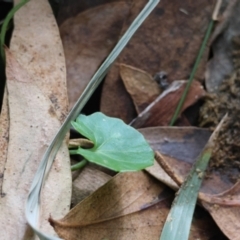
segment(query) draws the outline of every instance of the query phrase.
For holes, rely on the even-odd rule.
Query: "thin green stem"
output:
[[[5,38],[9,23],[13,17],[16,12],[24,5],[30,0],[23,0],[12,9],[11,10],[6,17],[4,21],[1,29],[0,38],[0,46],[1,56],[4,62],[5,62],[5,54],[4,50]]]
[[[88,161],[85,159],[84,159],[78,163],[71,166],[71,171],[73,171],[81,169],[86,165]]]
[[[209,38],[214,24],[214,20],[211,20],[211,21],[208,26],[207,31],[206,33],[200,49],[198,55],[191,73],[187,84],[185,89],[181,97],[176,109],[172,118],[169,125],[172,126],[174,125],[182,108],[183,105],[186,98],[192,82],[194,78],[195,74],[199,64],[204,51]]]
[[[73,149],[75,150],[69,150],[69,153],[70,155],[74,155],[78,154],[78,149]]]

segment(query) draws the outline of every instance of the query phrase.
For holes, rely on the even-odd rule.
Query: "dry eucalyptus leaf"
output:
[[[162,91],[158,84],[154,81],[152,76],[146,72],[128,65],[122,64],[119,65],[120,71],[120,75],[122,79],[127,91],[128,91],[132,98],[138,114],[141,112],[151,103],[159,96]]]
[[[132,127],[138,128],[149,127],[169,125],[169,123],[172,117],[186,86],[187,82],[182,80],[183,81],[175,81],[156,99],[142,112],[130,123]],[[202,86],[198,81],[194,81],[191,86],[189,90],[188,94],[181,110],[181,113],[188,107],[192,105],[204,96],[205,92]]]
[[[213,194],[212,198],[208,199],[208,201],[204,201],[205,196],[202,197],[203,200],[201,201],[203,205],[209,212],[220,228],[229,239],[234,240],[239,238],[239,231],[240,223],[239,225],[240,213],[240,185],[238,181],[234,187],[229,190],[224,192],[223,194],[219,194],[215,196]],[[234,203],[231,207],[230,203]]]
[[[152,239],[160,234],[162,224],[165,219],[168,212],[170,202],[168,201],[170,196],[172,197],[172,192],[168,193],[165,187],[149,176],[148,177],[147,173],[140,172],[119,174],[98,190],[75,207],[62,219],[57,221],[52,219],[50,222],[59,236],[65,239],[100,239],[104,238],[117,239]],[[151,208],[145,208],[152,202],[160,200],[163,200]]]
[[[66,20],[60,27],[60,31],[65,53],[67,70],[67,78],[68,94],[71,109],[83,91],[93,75],[101,63],[107,56],[115,45],[119,38],[123,22],[128,12],[128,5],[124,2],[114,2],[105,4],[88,10]]]
[[[153,76],[160,71],[165,71],[168,75],[168,80],[171,82],[177,79],[187,79],[191,71],[204,36],[209,22],[210,22],[212,11],[214,7],[215,1],[211,0],[185,2],[174,0],[172,1],[162,0],[147,19],[139,30],[134,36],[121,55],[119,59],[120,62],[126,64],[145,70]],[[124,24],[123,31],[125,30],[145,4],[146,0],[134,0],[128,17]],[[203,80],[204,69],[208,58],[208,49],[206,49],[196,75],[196,80]]]
[[[34,76],[34,81],[44,93],[51,101],[53,108],[61,122],[65,119],[66,114],[68,111],[68,104],[66,92],[66,70],[64,54],[58,28],[50,6],[48,2],[49,1],[41,0],[42,1],[32,0],[28,3],[15,14],[14,19],[14,31],[12,36],[10,48],[17,60],[21,63],[31,76]],[[26,16],[28,16],[28,21],[26,21]]]
[[[150,128],[137,129],[141,132],[152,148],[153,150],[161,152],[162,154],[171,156],[171,157],[179,159],[179,161],[190,163],[196,158],[203,148],[208,140],[210,136],[211,132],[206,129],[194,127],[148,127]]]
[[[87,165],[81,172],[76,179],[75,178],[73,182],[72,199],[72,206],[76,205],[85,198],[91,194],[111,179],[111,176],[110,176],[94,167],[90,165]]]
[[[201,151],[204,147],[208,140],[211,134],[209,130],[201,128],[191,127],[152,127],[140,129],[140,131],[151,146],[153,150],[157,151],[161,154],[163,163],[168,164],[174,173],[177,179],[180,179],[181,183],[184,180],[196,159]],[[203,183],[201,191],[207,194],[216,194],[220,193],[229,189],[233,185],[228,181],[226,181],[226,178],[221,179],[221,174],[214,172],[214,174],[210,175]]]
[[[4,227],[4,239],[24,238],[31,239],[33,234],[28,228],[25,217],[25,205],[29,189],[40,160],[52,137],[61,125],[50,101],[34,83],[34,77],[30,77],[25,69],[15,60],[14,56],[7,51],[7,82],[9,105],[10,126],[7,162],[5,166],[4,179],[2,189],[5,196],[1,199],[1,206],[0,225]],[[68,210],[70,202],[71,186],[71,180],[68,151],[66,144],[64,142],[57,156],[47,180],[43,188],[42,204],[43,204],[40,223],[40,228],[44,231],[53,233],[46,220],[50,213],[57,216],[61,216]]]
[[[185,173],[184,178],[190,169],[192,161],[196,158],[201,151],[205,145],[211,133],[207,130],[194,127],[150,127],[148,128],[138,129],[143,135],[150,145],[154,151],[158,151],[166,158],[170,161],[169,165],[175,169],[177,168]],[[146,169],[149,173],[162,182],[174,189],[177,189],[177,184],[169,176],[161,166],[155,162],[153,166]],[[180,179],[183,180],[183,178]]]
[[[8,102],[7,97],[8,99],[8,94],[5,88],[3,101],[2,108],[0,118],[0,147],[1,151],[0,162],[0,197],[4,197],[5,194],[4,193],[2,190],[2,186],[4,174],[4,169],[7,159],[8,142],[9,136],[9,117]]]
[[[59,11],[57,17],[58,24],[60,25],[67,19],[71,17],[75,16],[81,12],[82,12],[91,8],[93,8],[99,5],[109,3],[114,1],[112,0],[98,0],[84,1],[68,0],[66,1],[61,1],[60,0],[61,4],[59,7]],[[123,1],[121,0],[113,0],[115,1]]]
[[[125,173],[119,174],[75,207],[61,220],[55,220],[50,217],[50,222],[55,229],[59,236],[67,240],[83,239],[114,239],[118,240],[123,239],[127,239],[150,240],[159,239],[160,233],[167,214],[169,210],[173,194],[170,190],[144,172],[136,172],[134,173]],[[195,219],[191,232],[190,240],[195,240],[199,238],[207,240],[216,233],[216,228],[210,218],[205,216],[201,219]],[[209,223],[204,225],[203,222]]]
[[[115,64],[111,69],[106,78],[104,83],[101,100],[101,105],[100,110],[107,115],[110,116],[122,119],[125,123],[130,123],[131,120],[137,116],[136,110],[132,100],[131,97],[127,91],[126,93],[126,89],[120,77],[119,71],[119,67]],[[115,78],[115,76],[116,75],[119,77]]]
[[[175,181],[172,180],[172,179],[164,170],[155,159],[153,166],[151,166],[145,169],[149,174],[153,176],[157,179],[171,188],[175,190],[176,189],[178,189],[178,186]]]
[[[238,240],[239,238],[239,225],[240,213],[239,206],[234,207],[224,206],[219,205],[212,203],[206,203],[202,201],[203,206],[206,208],[221,230],[230,240]]]
[[[168,75],[168,80],[171,82],[178,79],[188,79],[207,28],[208,24],[210,20],[215,1],[191,1],[186,2],[174,0],[174,1],[161,0],[159,4],[146,20],[141,27],[133,37],[120,56],[117,62],[133,66],[147,72],[152,76],[161,71],[165,71]],[[134,111],[132,108],[132,101],[127,92],[123,87],[118,72],[115,66],[109,73],[104,83],[102,92],[101,105],[101,110],[107,115],[121,118],[128,123],[134,118]],[[122,32],[124,32],[135,17],[143,7],[147,1],[145,0],[134,0],[128,17],[124,24]],[[208,56],[208,48],[206,50],[196,75],[196,80],[203,80],[204,71]],[[125,115],[121,112],[127,112]]]
[[[207,142],[211,132],[205,129],[190,127],[186,128],[174,127],[163,127],[161,128],[149,128],[141,129],[141,132],[145,137],[154,150],[159,151],[161,159],[157,159],[160,163],[161,166],[177,184],[182,184],[199,154]],[[229,239],[238,239],[239,232],[237,230],[239,227],[239,222],[240,210],[239,212],[240,198],[239,192],[240,187],[239,182],[233,187],[231,182],[229,182],[225,176],[218,172],[214,172],[206,176],[203,182],[199,195],[202,205],[207,209],[212,216],[219,227]],[[170,182],[167,184],[172,187]],[[166,182],[166,179],[161,180]]]
[[[11,41],[11,51],[6,51],[7,59],[7,70],[6,68],[10,124],[9,140],[7,160],[5,167],[2,191],[5,196],[0,199],[0,225],[3,230],[1,237],[4,239],[34,239],[33,233],[26,221],[25,214],[25,206],[28,192],[42,155],[61,125],[67,110],[66,77],[63,51],[57,26],[48,1],[44,0],[40,1],[36,0],[32,0],[19,10],[14,17],[14,29]],[[49,214],[58,217],[65,215],[69,208],[71,193],[71,176],[69,159],[67,145],[63,143],[43,188],[42,201],[42,210],[40,216],[40,229],[51,234],[55,234],[47,221]],[[26,22],[26,15],[28,19]]]

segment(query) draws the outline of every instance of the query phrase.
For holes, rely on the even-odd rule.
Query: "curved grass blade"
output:
[[[172,206],[165,223],[161,235],[160,240],[177,240],[175,239],[187,240],[189,236],[193,214],[195,209],[196,204],[199,190],[204,176],[204,174],[210,160],[215,140],[220,130],[223,123],[226,119],[228,115],[225,115],[211,136],[208,142],[188,175],[186,179],[177,193]]]
[[[111,66],[136,31],[151,12],[156,6],[160,0],[150,0],[144,8],[133,22],[104,62],[103,63],[93,77],[76,103],[69,114],[66,118],[62,126],[56,135],[53,139],[43,156],[37,171],[33,180],[27,201],[26,208],[26,217],[29,224],[40,239],[51,240],[55,240],[60,238],[50,236],[42,232],[38,228],[38,220],[40,204],[40,199],[41,189],[43,184],[44,178],[47,174],[52,164],[58,150],[64,138],[70,127],[71,121],[75,120],[79,113],[85,105],[88,100],[100,83],[105,76]]]
[[[1,30],[0,36],[0,40],[1,56],[4,63],[5,61],[5,55],[4,48],[6,32],[7,32],[9,23],[13,17],[16,12],[23,6],[28,2],[30,1],[28,0],[24,0],[19,3],[12,9],[11,10],[8,14],[4,20]]]
[[[196,72],[201,59],[205,49],[207,43],[211,33],[214,25],[214,21],[212,20],[211,20],[208,26],[206,34],[200,49],[195,63],[193,68],[186,86],[182,95],[177,106],[173,116],[171,120],[169,125],[172,126],[174,125],[178,117],[184,103],[190,88],[194,78]]]

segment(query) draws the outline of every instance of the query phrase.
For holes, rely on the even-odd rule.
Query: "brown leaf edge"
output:
[[[208,194],[200,192],[199,193],[199,197],[198,195],[199,200],[209,203],[214,204],[228,206],[240,206],[240,181],[236,182],[231,188],[221,193],[217,194]],[[180,187],[183,182],[183,181],[174,171],[168,163],[161,154],[157,150],[155,153],[155,158],[156,160],[166,173],[172,178],[175,183]]]

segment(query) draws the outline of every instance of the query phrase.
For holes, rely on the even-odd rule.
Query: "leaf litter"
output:
[[[49,219],[51,224],[54,228],[60,237],[70,240],[79,239],[130,239],[158,239],[162,226],[170,207],[170,200],[173,196],[172,192],[162,184],[144,172],[140,171],[135,173],[122,173],[117,175],[111,180],[87,198],[80,203],[67,214],[63,219],[59,220]],[[206,214],[202,219],[195,219],[192,228],[190,238],[192,240],[200,238],[203,239],[208,239],[216,234],[216,227]],[[201,224],[201,222],[207,222],[210,224]]]
[[[153,79],[151,75],[146,72],[128,65],[124,64],[119,64],[121,80],[122,79],[126,89],[130,95],[133,100],[136,110],[138,114],[140,113],[151,103],[159,96],[162,91],[158,84]]]
[[[214,5],[214,1],[189,2],[173,1],[171,2],[162,0],[158,5],[126,47],[123,52],[119,57],[115,65],[110,71],[105,81],[102,91],[101,104],[100,108],[102,112],[109,116],[118,117],[129,124],[136,115],[133,103],[126,90],[119,75],[119,70],[117,64],[126,64],[144,71],[153,76],[162,71],[166,72],[170,83],[176,80],[187,79],[191,71],[192,66],[197,54],[200,45],[208,25]],[[145,3],[145,0],[138,0],[133,2],[130,12],[123,26],[122,33],[126,29]],[[196,75],[196,80],[202,81],[204,74],[204,68],[206,64],[208,55],[208,50],[205,51],[203,59]],[[183,13],[180,9],[185,9],[189,14]]]
[[[72,207],[76,206],[77,204],[90,195],[95,191],[106,183],[111,179],[111,176],[97,169],[95,166],[91,165],[87,165],[82,171],[73,181],[72,191],[71,206]]]
[[[80,97],[75,105],[66,118],[63,124],[51,142],[49,146],[45,152],[42,158],[41,163],[34,178],[29,194],[28,199],[26,206],[26,216],[30,225],[34,230],[37,235],[41,238],[54,239],[58,239],[58,238],[50,236],[40,231],[39,230],[36,224],[38,216],[39,209],[39,205],[41,189],[43,182],[43,176],[47,174],[50,168],[46,165],[51,165],[58,150],[62,142],[64,137],[68,130],[70,126],[71,121],[75,120],[79,113],[82,109],[86,102],[103,79],[103,78],[107,73],[109,68],[128,42],[138,28],[155,7],[158,4],[159,0],[158,0],[148,2],[144,8],[139,15],[138,15],[129,28],[119,41],[108,57],[100,67],[87,86],[84,92]],[[47,171],[44,170],[47,169]]]
[[[218,170],[224,174],[227,174],[229,179],[234,183],[240,178],[240,164],[239,160],[240,154],[239,150],[240,144],[239,140],[240,128],[239,122],[240,110],[239,104],[240,92],[240,77],[239,64],[240,35],[232,38],[232,45],[233,47],[231,59],[233,63],[233,71],[229,77],[224,77],[219,85],[216,85],[217,89],[214,93],[209,93],[208,97],[203,105],[200,110],[200,125],[214,129],[218,120],[225,114],[228,113],[229,117],[221,131],[216,144],[213,154],[212,160],[210,164],[210,171]]]
[[[73,17],[67,19],[60,25],[60,32],[66,58],[67,76],[67,85],[70,109],[73,106],[83,91],[89,81],[98,68],[101,63],[107,56],[118,41],[123,22],[128,12],[128,4],[124,2],[113,2],[92,8]]]
[[[196,47],[193,48],[191,44],[195,46],[199,46],[199,44],[193,40],[200,41],[201,37],[196,35],[199,34],[203,36],[211,11],[213,4],[211,3],[204,2],[198,3],[202,6],[179,6],[176,2],[174,7],[169,3],[162,1],[163,4],[160,3],[155,13],[149,18],[153,18],[153,23],[149,24],[150,20],[146,21],[138,35],[140,36],[135,36],[130,44],[126,48],[122,56],[120,56],[118,64],[114,66],[108,76],[103,89],[101,106],[102,110],[108,112],[110,116],[115,115],[120,116],[124,121],[129,123],[153,101],[158,97],[157,93],[153,94],[155,91],[160,93],[163,89],[156,85],[152,77],[159,71],[166,71],[169,83],[169,85],[177,79],[186,79],[188,74],[189,74],[192,61],[191,58],[189,61],[184,58],[191,55],[193,60],[196,55],[194,52],[198,51]],[[157,127],[155,128],[145,128],[146,134],[150,134],[149,139],[154,136],[152,141],[153,149],[158,149],[161,153],[164,159],[170,166],[176,176],[180,176],[179,181],[180,182],[184,179],[190,168],[195,155],[190,152],[188,156],[188,151],[194,149],[201,151],[201,144],[207,140],[209,134],[208,130],[192,128],[186,129],[169,128],[165,127],[161,128]],[[238,196],[238,186],[234,185],[235,192],[233,191],[227,192],[232,185],[227,182],[223,182],[220,176],[214,172],[213,177],[205,180],[210,184],[203,184],[203,192],[206,193],[205,198],[209,197],[209,193],[217,195],[211,197],[216,199],[222,198],[221,203],[231,194],[237,202]],[[130,78],[136,77],[133,82],[139,78],[137,74],[144,74],[148,80],[153,82],[145,86],[149,87],[153,83],[156,87],[152,94],[152,92],[150,92],[146,99],[140,98],[137,100],[133,101],[127,92],[126,89],[130,92],[133,91],[132,97],[134,100],[134,93],[136,97],[140,93],[136,93],[136,89],[142,89],[138,85],[135,90],[131,81],[127,83],[131,85],[130,91],[126,83],[121,81],[127,79],[125,78],[121,68],[119,72],[119,67],[128,67],[127,71],[132,70],[136,72],[131,74]],[[232,231],[237,228],[238,214],[237,210],[234,218],[229,223],[231,222],[232,226],[228,231],[224,225],[228,222],[226,220],[222,222],[218,220],[225,214],[229,214],[228,208],[220,207],[215,207],[218,205],[205,201],[207,202],[202,202],[205,208],[208,209],[225,234],[232,237],[234,239]],[[120,221],[115,225],[107,218],[102,220],[98,223],[96,223],[94,219],[92,222],[87,222],[87,226],[84,230],[80,226],[81,232],[84,231],[84,234],[92,239],[99,238],[96,228],[100,227],[92,223],[101,224],[100,226],[107,229],[106,225],[101,225],[107,223],[110,227],[121,226],[128,226],[121,223],[128,224],[129,220],[125,219],[124,215],[119,214]],[[163,206],[161,202],[152,204],[153,203],[152,199],[148,202],[146,201],[144,206],[153,210],[148,216],[148,214],[142,216],[142,210],[139,210],[144,226],[149,226],[147,220],[149,215],[154,216],[153,218],[157,224],[159,220],[153,212],[159,210],[159,205],[165,209],[163,215],[166,217],[170,207],[170,198],[163,199],[164,203]],[[174,50],[173,47],[177,44],[172,44],[166,39],[169,35],[177,40],[181,38],[177,35],[177,31],[174,27],[174,24],[180,26],[187,31],[190,29],[195,33],[190,36],[188,33],[184,41],[192,40],[186,43],[181,42],[180,47]],[[155,163],[151,170],[146,170],[152,173],[155,177],[173,188],[177,189],[177,184],[168,176],[166,174],[162,168]],[[136,238],[137,234],[135,231],[139,223],[139,216],[137,216],[136,225],[131,226],[134,231],[129,235],[127,235],[127,231],[122,233],[120,232],[115,233],[105,230],[105,234],[109,233],[115,240],[117,236],[124,236],[124,238]],[[143,5],[143,1],[133,1],[134,3],[130,10],[130,14],[125,22],[124,30],[133,17],[141,7]],[[198,73],[197,77],[198,81],[203,79],[203,71],[208,55],[208,51],[206,51],[206,55]],[[150,229],[154,229],[155,237],[148,239],[154,239],[158,238],[164,220],[164,217],[162,217],[158,227],[148,228]],[[196,239],[200,238],[204,240],[203,236],[206,236],[206,239],[214,235],[213,233],[197,231],[197,235],[191,238]],[[89,200],[95,193],[82,202],[80,208],[84,208],[87,201],[88,211],[89,214],[93,209],[90,207],[94,200]],[[69,224],[67,216],[63,225],[61,221],[56,221],[56,229],[59,222],[59,229],[65,224],[66,226],[71,228],[71,221]],[[182,131],[183,135],[175,136],[175,140],[171,141],[171,134],[169,137],[169,133],[175,135],[172,133],[179,133]],[[147,34],[143,46],[140,39],[140,45],[135,41],[142,38],[146,32]],[[124,176],[131,176],[129,179],[128,185],[132,185],[134,192],[134,185],[130,180],[135,173],[131,175],[130,173],[123,175]],[[108,185],[108,183],[100,188],[100,196],[97,200],[101,199],[105,200],[105,195],[101,193],[101,189]],[[168,30],[162,30],[164,28],[159,28],[159,23],[165,23],[167,22],[166,27],[168,26]],[[172,48],[164,50],[163,44],[158,43],[162,41],[170,43],[166,46]],[[193,8],[197,11],[201,9],[205,9],[205,11],[201,11],[202,17],[197,13],[193,14]],[[161,32],[157,30],[152,31],[154,24],[158,24],[158,29],[161,29]],[[150,236],[149,231],[146,230],[143,240]],[[198,142],[191,146],[193,139],[200,139],[200,143]],[[194,25],[191,26],[183,27],[184,21]],[[102,56],[99,52],[97,56],[101,55],[101,59],[98,59],[99,63],[103,59],[107,51]],[[176,52],[181,56],[180,60],[175,60]],[[74,239],[75,234],[79,234],[79,230],[74,229],[73,238]],[[144,50],[140,53],[139,49],[146,49],[146,53],[151,52],[153,54],[145,54]],[[139,184],[147,177],[142,177],[138,179]],[[119,202],[119,197],[116,197],[115,205],[118,206]],[[172,16],[173,12],[176,16],[176,21],[172,22],[173,17]],[[92,236],[89,231],[92,227],[95,229]],[[107,195],[111,196],[111,193],[117,191],[116,187]],[[126,186],[126,183],[121,183],[119,188]],[[63,116],[64,111],[60,111],[58,116]],[[167,55],[169,60],[170,61],[163,62]],[[196,223],[196,229],[200,229],[198,223]],[[156,33],[157,38],[149,33]],[[98,66],[93,60],[93,67]],[[58,102],[52,98],[51,97],[52,103]],[[189,18],[195,17],[193,21],[189,21]],[[170,57],[166,54],[166,50],[170,53]],[[127,198],[123,200],[123,204],[129,199]],[[208,227],[205,220],[204,228]],[[163,172],[159,175],[159,168]],[[195,222],[191,228],[195,229]],[[220,183],[220,186],[217,190],[215,189]],[[165,17],[168,16],[163,22],[163,16]],[[57,104],[53,105],[57,110]],[[225,191],[225,194],[219,195],[219,194]],[[113,96],[109,97],[110,91]],[[98,218],[97,209],[95,213]],[[109,86],[110,79],[113,79]],[[136,111],[134,107],[133,102],[135,103]],[[152,221],[150,226],[155,224]],[[182,49],[182,54],[178,53]],[[105,203],[99,202],[104,206]],[[99,9],[105,6],[103,5],[103,6],[97,8]],[[189,54],[189,48],[192,52]],[[141,171],[137,174],[143,174]],[[86,77],[89,73],[87,70]],[[195,30],[193,26],[197,26]],[[181,66],[177,66],[180,62]],[[121,74],[121,78],[119,77],[119,73]],[[145,106],[141,108],[137,106]],[[148,127],[152,127],[150,123]],[[155,184],[159,186],[159,182]],[[80,195],[79,199],[83,199]],[[76,214],[78,214],[76,210],[74,210]],[[217,228],[213,231],[217,232]],[[141,239],[140,235],[137,239]],[[169,31],[170,34],[165,34]],[[152,50],[156,51],[154,54]],[[130,214],[137,214],[134,212]],[[171,11],[167,10],[171,8]],[[185,21],[187,17],[188,21]],[[165,52],[159,52],[163,50]],[[140,57],[134,57],[140,55]],[[119,89],[122,89],[120,93]],[[151,98],[152,96],[152,100],[148,100]],[[155,126],[159,126],[157,123]],[[144,129],[140,130],[144,132]],[[199,23],[202,24],[200,27]],[[159,41],[154,40],[159,39]],[[192,102],[189,106],[193,104]],[[139,229],[137,230],[141,233]],[[106,109],[107,104],[108,108]],[[232,211],[233,215],[234,211]]]
[[[128,54],[131,54],[131,48],[132,44],[130,43],[125,50],[125,51],[119,59],[120,61],[112,67],[112,69],[108,75],[103,88],[101,106],[102,111],[110,114],[107,115],[113,116],[117,116],[124,120],[125,122],[129,122],[136,116],[136,112],[140,113],[144,108],[139,108],[138,106],[146,101],[145,106],[147,106],[152,100],[147,99],[142,102],[141,103],[142,99],[140,97],[138,100],[132,101],[129,95],[125,90],[132,94],[132,98],[134,99],[134,93],[136,97],[139,93],[137,93],[136,89],[141,89],[141,85],[134,88],[134,83],[135,79],[129,81],[129,78],[134,78],[134,74],[126,76],[126,71],[132,71],[136,71],[135,75],[137,80],[137,73],[139,74],[140,72],[147,77],[148,81],[153,81],[153,75],[163,69],[158,69],[154,72],[149,71],[149,69],[145,69],[148,63],[150,58],[145,58],[149,60],[145,62],[141,65],[144,67],[140,67],[136,64],[131,63],[127,66],[128,62],[123,61],[120,59],[131,59]],[[183,166],[181,170],[187,174],[191,166],[191,163],[188,163]],[[207,55],[208,55],[206,50],[205,60],[202,63],[202,70],[206,63]],[[170,76],[170,83],[177,79]],[[199,71],[198,79],[202,79],[204,77],[199,77],[203,71]],[[202,95],[200,93],[200,97],[205,95],[204,91],[202,89]],[[140,4],[137,3],[131,10],[138,5],[139,8]],[[135,61],[141,63],[137,58],[133,60]],[[158,91],[162,91],[159,86],[157,87]],[[166,179],[163,175],[163,181],[167,182]],[[119,75],[120,74],[124,82],[124,85]],[[168,185],[173,186],[174,184],[173,182]],[[194,100],[195,96],[199,97],[197,93],[192,100]],[[134,108],[133,102],[136,107],[136,111]],[[127,78],[128,83],[125,82],[126,78]],[[193,160],[191,155],[189,159]],[[193,102],[189,104],[189,106],[193,104]],[[186,11],[179,11],[181,12],[185,12],[186,15]],[[206,130],[199,130],[203,132]],[[152,128],[151,124],[148,125]],[[136,53],[131,55],[137,55]],[[184,64],[184,61],[180,62]],[[141,69],[137,69],[138,66]],[[153,93],[149,93],[150,96]],[[117,102],[117,105],[113,104]],[[158,124],[154,125],[158,127]],[[159,169],[159,166],[155,167]],[[150,36],[149,40],[152,38]],[[130,83],[130,88],[128,87]],[[170,102],[169,100],[165,102]],[[153,83],[149,83],[149,85]],[[121,69],[126,68],[123,70]],[[201,32],[204,33],[204,31]],[[158,35],[161,36],[161,34]],[[198,46],[198,44],[195,45]]]
[[[181,96],[182,95],[188,81],[174,81],[169,86],[164,92],[160,95],[140,113],[135,119],[131,121],[130,125],[136,128],[150,127],[158,126],[162,126],[169,125],[171,119],[179,101]],[[181,110],[181,114],[188,107],[195,103],[205,95],[205,91],[201,85],[198,81],[194,81],[191,86],[185,102]]]

